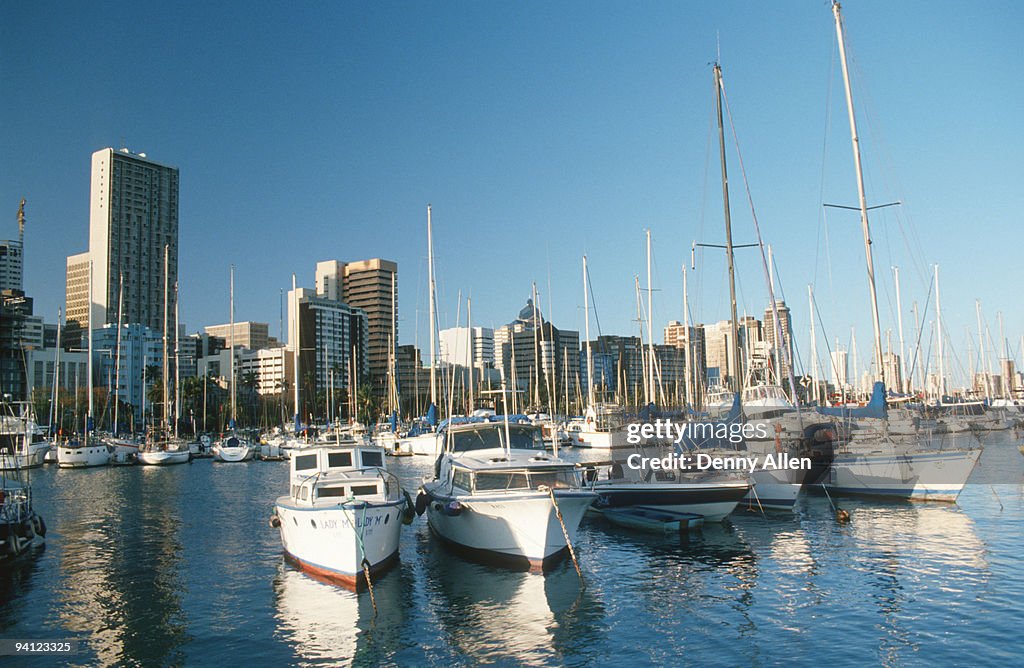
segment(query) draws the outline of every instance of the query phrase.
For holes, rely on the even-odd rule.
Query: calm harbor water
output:
[[[274,499],[286,488],[287,463],[216,464],[208,460],[167,468],[136,467],[89,470],[38,469],[31,472],[36,504],[48,523],[47,547],[32,557],[0,566],[0,638],[80,640],[70,665],[326,665],[619,664],[771,665],[797,662],[835,666],[877,664],[892,666],[1015,663],[1023,653],[1024,521],[1024,462],[1010,433],[990,437],[975,477],[955,506],[840,500],[853,519],[839,526],[825,497],[803,497],[793,514],[735,513],[727,523],[708,527],[687,541],[631,533],[587,518],[576,544],[587,586],[581,589],[571,562],[546,575],[510,572],[467,562],[438,545],[421,517],[403,531],[400,566],[378,580],[375,590],[379,613],[375,619],[369,597],[315,581],[283,562],[278,534],[266,524]],[[425,457],[388,461],[412,492],[432,465]],[[3,665],[68,665],[57,657],[3,658]],[[982,482],[995,470],[1001,484]]]

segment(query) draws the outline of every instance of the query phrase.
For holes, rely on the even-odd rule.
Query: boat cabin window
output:
[[[452,448],[454,452],[462,452],[489,449],[504,449],[505,431],[503,423],[493,423],[485,427],[453,432],[452,437]],[[545,445],[541,430],[530,425],[509,425],[509,433],[512,449],[539,450],[545,450]]]
[[[454,486],[467,491],[472,491],[472,486],[473,476],[470,471],[462,469],[455,469],[453,473],[453,482]]]
[[[328,452],[328,468],[343,467],[352,467],[352,454],[349,452]]]
[[[334,487],[317,487],[317,494],[318,498],[331,497],[343,497],[347,496],[346,489],[344,486],[338,486]]]
[[[375,495],[379,493],[377,485],[352,485],[351,490],[353,496],[362,496]]]
[[[576,472],[572,470],[562,470],[558,471],[544,471],[532,472],[529,474],[531,487],[535,488],[542,485],[552,488],[565,488],[574,487]]]
[[[308,470],[317,468],[317,454],[310,454],[308,455],[301,455],[294,458],[295,466],[295,470],[298,471]]]
[[[525,472],[507,472],[503,471],[493,472],[489,472],[479,471],[476,476],[476,491],[493,490],[520,489],[529,488],[529,481]]]
[[[577,487],[576,480],[576,472],[572,470],[550,470],[546,471],[477,471],[476,476],[476,491],[495,490],[528,489],[535,489],[541,485],[553,488],[568,488]]]
[[[360,451],[361,462],[363,467],[383,467],[383,460],[381,452],[371,451]]]

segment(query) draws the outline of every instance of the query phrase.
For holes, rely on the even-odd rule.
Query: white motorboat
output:
[[[0,470],[14,470],[38,467],[43,464],[51,448],[50,443],[46,441],[42,432],[31,417],[30,406],[26,403],[4,405],[4,413],[0,415]]]
[[[670,449],[663,445],[648,446],[631,446],[628,454],[620,451],[611,464],[594,466],[593,473],[588,473],[590,488],[600,496],[594,505],[595,510],[643,506],[654,507],[675,512],[703,515],[708,522],[720,521],[730,514],[751,490],[752,484],[748,472],[689,471],[682,469],[657,469],[643,465],[645,460],[665,458]],[[735,452],[714,453],[704,452],[721,456],[736,456]]]
[[[597,494],[584,488],[580,469],[574,464],[547,453],[540,429],[528,424],[511,424],[506,420],[501,422],[473,423],[449,426],[442,432],[445,448],[437,463],[433,479],[424,482],[417,500],[417,512],[427,512],[429,527],[445,542],[472,557],[517,568],[545,569],[563,556],[574,539],[580,522]]]
[[[295,451],[290,461],[290,488],[288,494],[277,499],[270,525],[279,529],[286,556],[302,569],[319,578],[353,587],[366,583],[367,571],[371,579],[397,562],[400,532],[403,521],[412,521],[413,511],[411,500],[401,489],[398,479],[386,470],[383,450],[377,447],[358,445],[324,445]]]
[[[245,438],[232,434],[215,443],[212,450],[215,461],[222,462],[240,462],[247,461],[253,458],[254,454],[254,448],[251,442]]]

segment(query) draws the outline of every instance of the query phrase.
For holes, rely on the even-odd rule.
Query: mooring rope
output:
[[[363,558],[361,564],[374,611],[374,618],[376,618],[378,611],[370,571],[370,562],[368,561],[362,535],[365,528],[366,510],[369,504],[363,502],[362,511],[362,521],[356,536]],[[354,529],[355,519],[355,514],[353,512],[350,520]],[[347,511],[346,505],[352,500],[345,502],[342,506],[343,511]]]
[[[556,516],[560,524],[566,544],[576,571],[582,584],[586,584],[585,583],[577,558],[561,513],[555,498],[553,488],[545,486],[539,486],[537,490],[542,491],[546,490],[549,494],[551,500],[556,513]]]

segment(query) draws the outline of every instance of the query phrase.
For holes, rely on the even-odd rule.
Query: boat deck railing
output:
[[[343,480],[354,481],[360,478],[375,477],[383,482],[384,499],[398,498],[401,490],[400,482],[396,476],[385,469],[377,467],[368,467],[341,471],[320,471],[291,484],[291,497],[296,500],[314,502],[317,498],[314,493],[317,486],[326,483],[335,481],[339,478]],[[308,492],[303,496],[303,490],[308,488]]]
[[[11,523],[19,523],[28,518],[31,514],[31,490],[27,488],[20,487],[16,488],[4,488],[0,489],[0,522]]]

